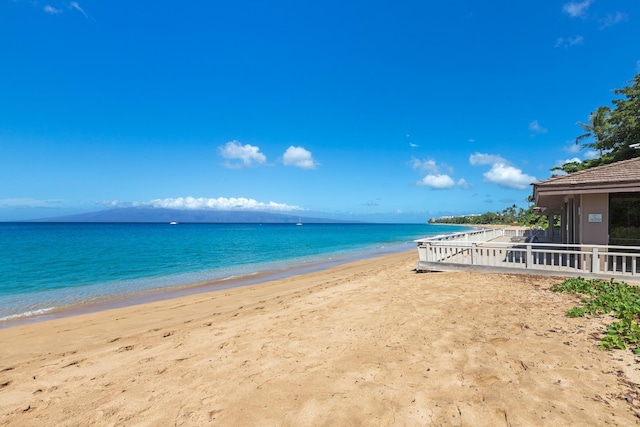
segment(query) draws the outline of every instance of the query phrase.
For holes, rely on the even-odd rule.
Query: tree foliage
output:
[[[609,138],[611,130],[610,115],[611,109],[603,105],[590,114],[589,123],[578,122],[577,124],[581,126],[585,132],[585,133],[576,138],[576,144],[577,144],[586,139],[593,139],[593,141],[588,143],[583,144],[583,148],[590,148],[598,150],[601,157],[604,150],[610,149],[611,147],[603,145]]]
[[[632,158],[640,156],[640,74],[637,74],[633,79],[629,81],[630,85],[614,90],[614,94],[620,97],[612,101],[613,107],[601,106],[591,113],[588,123],[577,122],[583,128],[584,133],[576,138],[576,144],[586,140],[589,141],[582,146],[598,150],[599,157],[581,162],[569,162],[560,167],[556,167],[552,169],[570,173],[589,168]]]
[[[535,214],[533,210],[535,206],[531,205],[526,209],[516,207],[516,205],[512,205],[499,212],[486,212],[485,214],[448,217],[433,220],[432,222],[448,224],[473,225],[489,224],[500,225],[538,226],[543,228],[547,228],[548,222],[546,217]]]

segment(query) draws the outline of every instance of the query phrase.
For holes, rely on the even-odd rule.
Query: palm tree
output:
[[[511,223],[515,222],[516,218],[517,207],[514,203],[512,206],[504,209],[501,214],[504,222]]]
[[[611,108],[604,106],[600,106],[595,111],[590,114],[589,123],[577,122],[583,129],[585,133],[577,137],[575,141],[577,145],[581,141],[588,138],[595,138],[594,142],[584,144],[583,147],[593,148],[599,150],[600,158],[604,149],[612,148],[607,145],[607,138],[610,134],[611,126],[609,119]]]

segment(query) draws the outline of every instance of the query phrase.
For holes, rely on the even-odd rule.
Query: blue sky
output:
[[[587,121],[590,112],[614,99],[613,89],[624,87],[640,69],[640,2],[625,0],[542,1],[538,2],[490,1],[212,1],[156,2],[0,0],[0,221],[50,217],[120,206],[153,206],[262,209],[301,215],[393,222],[423,222],[434,216],[500,211],[513,204],[526,208],[531,182],[550,177],[550,169],[568,159],[589,157],[590,153],[573,142],[582,132],[576,121]]]

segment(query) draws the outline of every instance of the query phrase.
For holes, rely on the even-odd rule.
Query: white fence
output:
[[[441,242],[445,241],[454,242],[452,241],[461,242],[485,242],[500,237],[504,235],[504,229],[480,229],[467,232],[454,233],[443,235],[438,235],[426,239],[416,240],[416,242]]]
[[[511,238],[501,230],[482,230],[485,234],[479,234],[475,231],[470,233],[457,233],[453,235],[417,240],[419,259],[417,271],[435,271],[477,269],[581,276],[608,277],[606,278],[636,276],[640,281],[640,247],[589,245],[574,245],[543,243],[535,242],[543,234],[529,233],[521,233],[518,229]]]

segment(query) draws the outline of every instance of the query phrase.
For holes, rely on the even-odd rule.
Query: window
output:
[[[609,206],[610,214],[609,240],[611,245],[640,246],[640,194],[634,193],[621,193],[619,194],[610,194]]]

